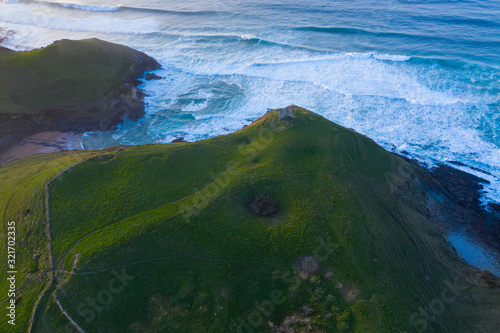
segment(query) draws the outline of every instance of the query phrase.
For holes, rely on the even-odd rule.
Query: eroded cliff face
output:
[[[143,53],[127,47],[96,40],[91,41],[98,44],[100,49],[112,48],[113,53],[105,56],[124,57],[115,61],[122,61],[127,67],[121,70],[116,76],[111,78],[116,81],[111,91],[103,89],[99,97],[78,103],[58,105],[50,105],[39,107],[31,112],[7,112],[0,109],[0,153],[4,152],[28,136],[38,132],[47,131],[72,131],[76,132],[95,131],[107,131],[112,130],[126,119],[136,120],[144,115],[145,105],[143,101],[144,93],[136,87],[141,83],[139,79],[143,77],[145,72],[149,72],[161,67],[157,61]],[[67,43],[78,43],[78,41],[68,41],[64,40],[55,42],[51,47]],[[95,61],[102,61],[102,53],[107,51],[98,50],[100,58]],[[105,59],[105,61],[112,61],[115,59]],[[66,73],[65,76],[71,76],[71,73]],[[57,63],[57,55],[53,62]],[[98,54],[94,51],[91,55]]]

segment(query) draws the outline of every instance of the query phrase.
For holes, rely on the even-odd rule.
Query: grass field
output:
[[[28,318],[33,310],[33,302],[50,282],[49,253],[53,254],[56,279],[39,303],[33,332],[77,332],[69,318],[85,332],[437,332],[493,332],[499,323],[500,288],[490,288],[497,283],[461,261],[426,215],[426,196],[420,171],[367,138],[301,108],[295,108],[295,118],[278,121],[279,109],[268,113],[250,126],[236,133],[198,142],[111,148],[105,151],[55,154],[23,160],[0,168],[0,178],[9,185],[0,192],[5,213],[4,220],[18,220],[23,237],[21,265],[35,272],[21,276],[28,286],[20,292],[19,315]],[[257,198],[266,198],[278,211],[268,216],[255,214],[250,208]],[[46,198],[48,202],[51,238],[49,252],[44,215]],[[31,263],[37,254],[38,268]],[[24,332],[26,327],[16,327],[16,332]],[[2,321],[0,330],[10,329]],[[47,198],[44,188],[50,180]],[[2,294],[8,286],[2,281]],[[61,171],[75,165],[58,176]]]

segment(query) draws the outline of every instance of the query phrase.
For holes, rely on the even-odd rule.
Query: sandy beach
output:
[[[40,132],[27,138],[17,145],[0,155],[0,165],[8,163],[21,158],[37,154],[56,152],[66,150],[82,150],[81,145],[82,133],[66,132]]]

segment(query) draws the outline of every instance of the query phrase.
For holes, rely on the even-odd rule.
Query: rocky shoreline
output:
[[[474,244],[495,261],[494,265],[500,270],[500,205],[491,203],[486,206],[481,202],[481,192],[488,181],[476,176],[445,164],[438,164],[433,168],[422,165],[417,161],[403,155],[399,155],[419,169],[419,177],[423,182],[422,186],[427,194],[427,201],[425,210],[430,220],[437,225],[446,237],[452,234],[467,238],[469,243]]]

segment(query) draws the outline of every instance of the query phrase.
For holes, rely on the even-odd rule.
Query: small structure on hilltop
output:
[[[279,120],[283,120],[295,118],[295,117],[293,114],[293,109],[291,109],[295,106],[290,105],[280,110],[279,116]]]

